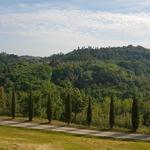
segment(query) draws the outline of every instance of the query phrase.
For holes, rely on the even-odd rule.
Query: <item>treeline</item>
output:
[[[80,108],[75,108],[75,106],[72,101],[74,95],[71,95],[68,91],[64,100],[64,121],[66,121],[68,125],[73,121],[73,115],[72,117],[73,110],[78,109]],[[132,130],[135,131],[138,129],[139,125],[139,112],[138,101],[137,97],[133,96],[132,101],[131,115],[132,125]],[[47,95],[47,101],[46,115],[49,122],[50,124],[53,118],[54,108],[53,109],[54,103],[54,95],[53,94],[49,92]],[[114,99],[113,94],[110,98],[109,109],[109,127],[112,129],[114,127],[115,123],[115,114]],[[92,100],[91,98],[86,96],[86,100],[88,103],[86,112],[86,123],[89,127],[92,123],[93,118],[92,107]],[[28,100],[28,111],[27,109],[29,121],[32,121],[34,116],[34,100],[32,96],[32,88],[30,88]],[[14,87],[12,91],[11,106],[11,113],[12,119],[15,119],[16,111],[17,100],[15,88]],[[3,92],[2,90],[2,86],[1,88],[1,92]],[[147,120],[144,121],[147,122]],[[149,118],[144,118],[147,119]]]
[[[133,61],[133,63],[136,61],[145,62],[149,62],[150,56],[150,50],[145,48],[141,46],[136,46],[128,45],[130,46],[118,47],[108,47],[104,48],[92,47],[79,47],[73,51],[69,53],[65,54],[62,53],[53,55],[44,59],[49,60],[51,60],[55,59],[59,61],[94,61],[92,62],[99,60],[107,62],[116,62],[123,61],[128,62]]]

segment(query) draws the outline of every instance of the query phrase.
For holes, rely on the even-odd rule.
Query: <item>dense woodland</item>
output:
[[[65,121],[66,103],[72,108],[67,110],[72,112],[69,120],[68,123],[72,122],[80,124],[85,124],[97,126],[101,128],[108,128],[112,118],[109,114],[113,114],[115,127],[131,128],[132,121],[131,118],[132,107],[133,101],[136,96],[136,101],[138,101],[138,106],[140,126],[150,126],[150,50],[139,46],[135,47],[131,45],[125,47],[92,48],[92,47],[84,48],[86,47],[79,48],[67,54],[58,54],[43,58],[41,57],[19,56],[2,53],[0,55],[0,115],[11,115],[12,99],[16,99],[15,104],[17,116],[28,116],[28,109],[29,99],[31,99],[31,86],[32,90],[33,115],[37,117],[50,118],[50,120],[53,115],[53,119]],[[50,117],[45,113],[50,110]],[[112,103],[114,108],[111,110],[110,104]],[[47,109],[47,106],[52,107],[52,110]],[[92,116],[88,117],[86,116],[90,113]],[[13,94],[15,88],[15,96]]]

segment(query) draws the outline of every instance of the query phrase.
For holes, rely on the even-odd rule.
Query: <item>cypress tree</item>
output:
[[[69,95],[68,93],[65,105],[65,117],[66,121],[68,124],[68,126],[71,122],[72,114],[72,102],[70,97],[70,93]]]
[[[15,89],[13,87],[12,94],[12,100],[11,109],[12,119],[15,119],[16,105],[16,98]]]
[[[109,118],[109,123],[111,130],[113,128],[114,124],[115,117],[114,112],[114,99],[112,95],[111,98],[110,105]]]
[[[138,105],[138,101],[136,97],[134,95],[133,99],[132,108],[132,127],[133,131],[137,132],[135,131],[138,129],[139,125],[139,114]]]
[[[48,94],[47,107],[47,118],[49,122],[50,123],[51,123],[52,117],[52,112],[53,114],[52,107],[52,98],[50,94]]]
[[[88,106],[87,111],[87,122],[88,126],[90,126],[92,122],[92,109],[91,98],[89,98]]]
[[[33,117],[33,105],[32,92],[32,87],[30,90],[29,96],[29,100],[28,109],[29,121],[32,121]]]

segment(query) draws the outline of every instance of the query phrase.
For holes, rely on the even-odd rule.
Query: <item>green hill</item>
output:
[[[3,88],[6,96],[3,99],[0,107],[10,108],[11,87],[15,86],[17,92],[18,98],[17,113],[23,115],[27,115],[27,103],[29,88],[32,85],[35,102],[35,116],[45,116],[47,96],[46,96],[49,91],[55,94],[54,119],[64,120],[64,101],[66,93],[72,93],[73,97],[73,106],[75,108],[73,111],[74,115],[81,114],[80,118],[75,119],[77,123],[85,124],[85,113],[87,105],[86,97],[88,96],[92,98],[94,103],[94,111],[102,108],[100,115],[103,119],[103,122],[106,123],[108,118],[106,116],[108,113],[108,97],[113,94],[116,98],[116,113],[118,116],[118,126],[122,126],[123,122],[120,121],[125,110],[126,123],[128,127],[130,123],[129,119],[131,103],[130,99],[134,93],[140,101],[140,110],[141,124],[145,116],[150,119],[150,69],[150,50],[139,46],[135,47],[131,45],[125,47],[91,48],[93,47],[83,48],[78,48],[78,49],[66,54],[58,54],[43,58],[26,56],[20,57],[15,55],[11,55],[3,53],[0,54],[0,81],[1,93]],[[10,114],[10,112],[5,110],[0,110],[0,114]],[[98,120],[95,118],[94,124],[99,124]],[[150,120],[145,123],[150,125]],[[3,103],[5,98],[5,103]],[[121,106],[124,105],[124,108]]]

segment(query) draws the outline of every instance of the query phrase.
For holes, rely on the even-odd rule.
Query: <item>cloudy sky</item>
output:
[[[150,48],[150,0],[0,0],[0,52],[4,51],[4,52],[17,54],[20,55],[48,56],[54,53],[64,52],[65,53],[70,51],[79,46],[93,46],[97,47],[114,46],[120,46],[132,44],[135,45],[141,45]]]

